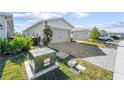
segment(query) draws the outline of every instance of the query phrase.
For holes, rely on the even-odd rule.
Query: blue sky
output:
[[[124,13],[118,12],[88,12],[90,13],[82,12],[11,12],[12,15],[13,13],[14,23],[15,31],[17,32],[21,32],[29,26],[38,21],[38,20],[51,18],[55,18],[62,17],[68,21],[69,22],[76,27],[89,28],[91,28],[95,26],[100,29],[103,29],[109,32],[124,32]]]

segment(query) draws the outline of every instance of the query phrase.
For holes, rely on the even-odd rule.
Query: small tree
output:
[[[117,33],[112,33],[112,36],[117,36]]]
[[[99,30],[100,35],[103,36],[108,36],[108,33],[104,30]]]
[[[44,32],[42,41],[43,43],[43,45],[48,46],[49,42],[52,40],[53,32],[50,27],[47,23],[46,21],[44,27],[43,32]]]
[[[90,39],[93,41],[99,40],[98,39],[100,35],[97,28],[95,27],[91,30],[90,35]]]

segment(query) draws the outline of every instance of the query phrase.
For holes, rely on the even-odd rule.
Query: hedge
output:
[[[0,39],[0,54],[2,55],[11,54],[9,55],[14,55],[21,52],[22,51],[26,51],[30,49],[31,49],[32,44],[31,40],[28,39],[21,35],[16,35],[18,36],[14,36],[10,39]]]

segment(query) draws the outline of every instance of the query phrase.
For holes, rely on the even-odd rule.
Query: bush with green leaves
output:
[[[112,33],[111,37],[112,36],[117,36],[117,33]]]
[[[103,30],[99,30],[100,37],[101,36],[108,36],[108,35],[107,31]]]
[[[30,49],[31,49],[32,43],[30,40],[21,35],[16,35],[18,36],[14,36],[10,39],[0,39],[0,54],[2,55],[9,54],[13,55],[18,53],[22,51],[26,51]]]
[[[99,33],[97,28],[95,27],[91,30],[90,35],[90,40],[93,41],[97,41],[100,35],[100,33]]]
[[[0,54],[4,54],[8,52],[9,50],[9,44],[7,39],[0,39]]]

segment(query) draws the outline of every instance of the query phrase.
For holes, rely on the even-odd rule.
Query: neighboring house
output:
[[[51,28],[53,32],[53,34],[52,41],[49,43],[57,43],[70,41],[70,33],[71,29],[75,28],[74,27],[62,18],[58,18],[54,19],[48,19],[39,21],[26,29],[23,31],[23,35],[25,35],[27,37],[35,37],[40,36],[42,40],[43,36],[43,31],[45,23],[46,21],[48,25],[50,25]],[[42,45],[42,42],[41,43]]]
[[[13,18],[13,16],[11,14],[3,13],[1,11],[0,16],[0,38],[6,38],[12,35],[14,32]]]
[[[53,32],[53,34],[52,41],[49,43],[56,43],[67,42],[71,41],[71,32],[74,28],[75,30],[74,26],[73,26],[65,20],[62,18],[57,18],[53,19],[47,19],[39,21],[26,29],[23,31],[23,35],[24,35],[28,38],[35,37],[39,37],[40,35],[41,39],[43,38],[43,31],[45,23],[46,21],[47,23],[51,28]],[[42,40],[41,40],[40,44],[42,45]],[[84,34],[83,32],[82,34]]]
[[[71,30],[71,38],[74,40],[84,40],[88,39],[90,30],[89,29],[81,28],[75,28]]]

